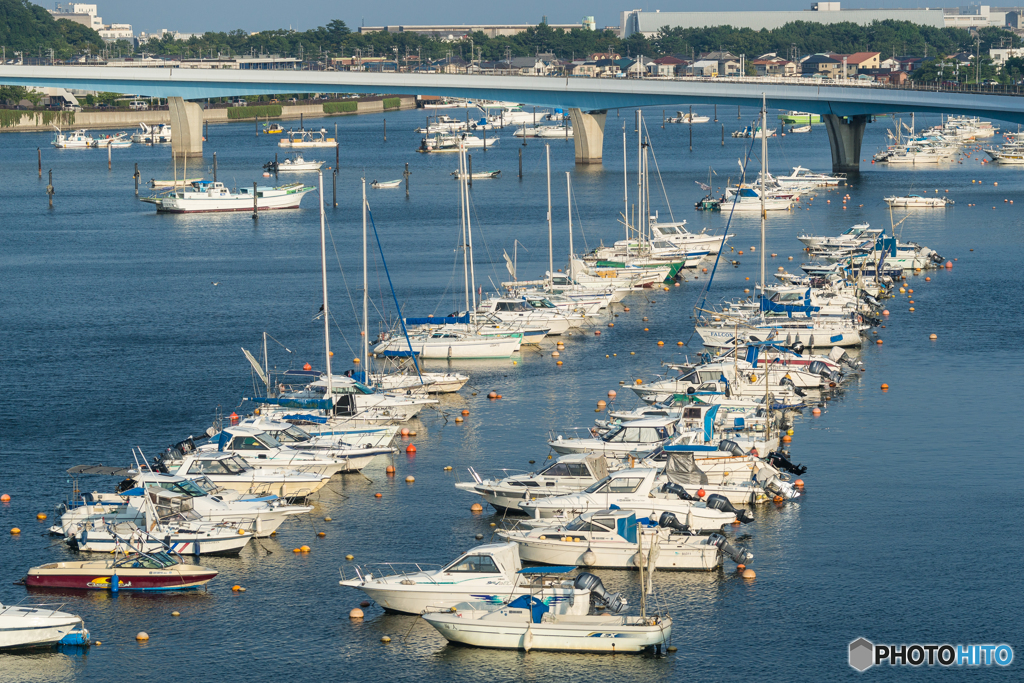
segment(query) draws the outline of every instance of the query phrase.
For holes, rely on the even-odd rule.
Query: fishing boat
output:
[[[640,553],[654,559],[650,567],[661,570],[709,571],[720,568],[726,555],[738,564],[748,564],[754,556],[742,547],[732,545],[725,536],[717,533],[705,536],[695,534],[670,512],[662,513],[658,519],[638,519],[634,511],[611,509],[585,513],[565,524],[522,530],[498,530],[497,535],[519,545],[519,556],[525,561],[547,565],[570,566],[593,568],[636,569]]]
[[[710,121],[710,117],[692,114],[691,112],[677,111],[675,117],[671,117],[667,120],[671,123],[691,124],[694,123],[705,123]]]
[[[299,209],[303,196],[315,189],[300,182],[273,187],[263,186],[252,189],[244,187],[233,191],[220,182],[210,181],[199,181],[180,188],[174,188],[171,194],[162,196],[142,197],[142,201],[156,205],[158,212],[173,213],[245,212],[285,209]]]
[[[421,616],[451,642],[479,647],[531,651],[610,653],[637,653],[661,647],[671,637],[672,619],[665,615],[646,616],[643,606],[641,616],[626,616],[619,614],[625,607],[625,601],[617,594],[608,594],[598,576],[584,572],[574,579],[573,585],[580,589],[589,589],[594,599],[609,608],[605,611],[586,615],[556,614],[543,602],[542,595],[524,595],[503,606],[495,608],[480,602],[460,603],[447,612],[431,612]],[[555,571],[572,571],[573,567],[544,568],[532,567],[521,571],[525,573],[549,573]],[[650,592],[645,586],[643,593]]]
[[[607,461],[603,454],[595,453],[562,455],[550,465],[536,473],[512,473],[506,469],[485,478],[472,467],[468,468],[472,481],[456,483],[456,488],[478,494],[498,512],[522,513],[517,504],[527,497],[548,497],[581,491],[609,474]]]
[[[909,195],[885,197],[884,200],[890,207],[917,208],[944,208],[948,205],[954,204],[954,201],[945,196],[927,197],[914,194]]]
[[[62,132],[60,128],[54,125],[55,133],[51,143],[55,148],[62,149],[79,149],[88,148],[96,146],[96,140],[84,129],[77,129],[69,133]]]
[[[48,647],[61,643],[89,645],[89,633],[84,627],[83,619],[76,615],[58,611],[53,605],[19,604],[13,605],[0,605],[0,650],[12,650],[26,648]]]
[[[151,126],[145,123],[140,123],[138,131],[132,135],[132,141],[136,143],[147,144],[163,144],[172,142],[172,129],[170,124],[155,124]]]
[[[327,137],[327,130],[322,128],[318,131],[297,130],[289,131],[286,137],[279,140],[278,146],[284,148],[330,148],[337,147],[338,143],[333,137]]]
[[[370,185],[373,189],[391,189],[399,187],[402,181],[400,178],[395,180],[385,181],[381,181],[373,180]]]
[[[273,123],[267,122],[263,124],[263,134],[284,134],[285,131],[281,124],[276,122]]]
[[[119,548],[111,559],[87,561],[66,561],[46,564],[30,568],[23,582],[28,588],[58,588],[108,591],[112,593],[131,591],[162,592],[195,589],[202,587],[219,574],[215,569],[184,563],[164,551],[137,552]]]
[[[456,179],[467,178],[474,180],[491,179],[498,178],[501,172],[500,170],[493,171],[477,172],[470,174],[464,173],[460,175],[460,173],[457,169],[450,174]]]
[[[273,161],[264,164],[264,169],[273,172],[314,172],[319,170],[326,161],[309,160],[305,160],[301,154],[295,154],[279,162]]]
[[[523,573],[517,543],[507,542],[475,546],[445,566],[420,563],[399,563],[389,562],[343,568],[343,577],[339,585],[359,589],[386,611],[416,615],[453,608],[457,604],[468,601],[480,601],[493,606],[508,604],[519,597],[545,592],[542,603],[556,614],[586,614],[589,607],[590,590],[575,589],[571,581],[552,580],[548,573]],[[355,578],[344,578],[349,571],[355,572]]]

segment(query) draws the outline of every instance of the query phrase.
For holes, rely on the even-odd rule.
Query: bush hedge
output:
[[[243,107],[232,107],[227,110],[229,119],[244,119],[257,117],[261,118],[274,117],[280,117],[282,113],[282,106],[278,104],[274,105],[247,106]]]
[[[347,113],[356,112],[358,107],[357,102],[351,101],[344,102],[334,102],[322,104],[324,112],[328,114]]]

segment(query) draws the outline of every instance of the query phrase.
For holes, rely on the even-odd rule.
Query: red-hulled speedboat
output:
[[[169,591],[199,588],[218,575],[216,570],[196,565],[183,564],[167,553],[131,553],[108,560],[57,562],[31,568],[23,581],[27,587],[122,591]]]

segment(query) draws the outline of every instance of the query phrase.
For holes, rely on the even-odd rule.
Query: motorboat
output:
[[[243,211],[248,212],[283,209],[299,209],[302,197],[315,189],[300,183],[294,183],[273,187],[263,186],[252,189],[243,187],[234,192],[219,181],[199,181],[187,186],[174,188],[170,194],[141,198],[142,201],[156,205],[158,212],[175,213],[235,212]]]
[[[300,389],[284,391],[276,397],[246,397],[248,401],[262,404],[265,414],[276,419],[288,420],[292,409],[312,409],[322,413],[326,417],[346,418],[353,421],[378,422],[405,422],[415,417],[425,407],[438,404],[438,400],[406,391],[399,393],[377,391],[350,376],[331,374],[329,383],[326,373],[312,373],[318,375]],[[284,378],[309,378],[311,373],[303,371],[285,371]]]
[[[421,140],[421,146],[417,151],[424,153],[457,152],[461,149],[482,148],[491,147],[500,142],[500,136],[487,137],[485,133],[482,138],[466,133],[457,134],[451,133],[438,133],[433,136],[426,137]]]
[[[523,572],[517,544],[506,542],[475,546],[445,566],[417,563],[381,563],[350,568],[356,575],[352,578],[345,578],[349,568],[345,568],[339,585],[359,589],[386,611],[417,615],[451,608],[465,601],[479,601],[492,606],[503,606],[519,597],[545,593],[542,604],[557,614],[587,614],[590,602],[590,591],[573,588],[572,581],[553,580],[547,572]]]
[[[256,469],[235,453],[229,452],[204,453],[196,452],[185,455],[177,465],[172,462],[168,469],[172,473],[191,478],[204,476],[219,487],[244,493],[263,495],[275,495],[288,500],[303,500],[322,488],[330,479],[330,475],[304,473],[285,467]]]
[[[744,213],[751,212],[774,211],[791,210],[794,200],[790,197],[784,197],[766,196],[763,203],[758,189],[751,187],[739,187],[737,188],[727,188],[725,197],[721,201],[721,210]]]
[[[466,178],[474,180],[492,179],[499,178],[501,171],[499,170],[468,173],[463,173],[460,175],[458,169],[450,174],[457,179]]]
[[[203,522],[200,517],[185,504],[164,505],[167,499],[156,492],[138,489],[129,493],[143,498],[147,502],[144,526],[140,527],[131,521],[111,523],[98,519],[72,527],[66,540],[71,548],[80,552],[115,553],[119,550],[125,551],[148,552],[171,551],[179,555],[203,555],[236,556],[253,539],[254,533],[249,524]]]
[[[54,126],[56,132],[51,143],[55,148],[62,149],[77,149],[88,148],[96,146],[96,140],[84,129],[77,129],[69,133],[63,133],[59,127]]]
[[[548,126],[524,127],[516,129],[513,133],[513,137],[528,138],[560,138],[569,139],[574,137],[572,126],[560,126],[550,125]]]
[[[809,123],[808,125],[794,126],[789,130],[789,133],[794,133],[798,134],[809,133],[812,131],[812,127]]]
[[[954,204],[954,201],[945,196],[927,197],[914,194],[909,195],[884,197],[884,201],[891,207],[916,208],[944,208],[948,205]]]
[[[94,146],[101,148],[109,147],[112,148],[128,148],[133,144],[131,139],[126,132],[121,132],[116,134],[99,137],[95,139]]]
[[[281,124],[276,122],[272,123],[268,122],[263,124],[263,134],[284,134],[285,131]]]
[[[771,129],[763,128],[759,125],[748,125],[743,130],[735,131],[730,135],[735,138],[748,138],[761,139],[764,137],[776,137],[776,129]]]
[[[731,235],[726,234],[718,236],[706,234],[706,228],[699,233],[690,232],[685,227],[686,221],[660,223],[656,211],[650,224],[652,239],[668,242],[681,247],[686,247],[691,251],[706,251],[708,255],[717,255],[724,244]]]
[[[333,137],[327,137],[327,130],[322,128],[318,131],[296,130],[288,132],[287,137],[281,138],[278,142],[278,146],[284,148],[330,148],[337,147],[338,143]]]
[[[89,644],[89,634],[81,617],[72,614],[59,611],[52,605],[41,605],[20,603],[15,605],[0,605],[0,650],[12,650],[24,648],[50,647],[59,643],[66,642],[70,644]]]
[[[385,181],[381,181],[373,180],[370,185],[373,189],[393,189],[399,187],[402,181],[400,178],[395,180]]]
[[[166,552],[143,552],[125,551],[122,547],[109,559],[90,561],[66,561],[46,564],[30,568],[23,582],[28,588],[53,588],[99,590],[112,592],[131,591],[162,592],[195,589],[202,587],[218,575],[217,570],[196,565],[183,563]]]
[[[851,227],[834,237],[822,237],[806,234],[800,235],[796,238],[805,245],[812,248],[854,247],[862,244],[865,240],[877,238],[883,231],[878,228],[871,228],[869,223],[862,223]]]
[[[548,446],[556,453],[563,455],[573,453],[598,453],[612,458],[643,457],[671,441],[676,435],[676,418],[655,418],[645,420],[639,420],[616,426],[603,434],[596,435],[596,429],[588,430],[585,434],[566,437],[560,434],[548,440]]]
[[[147,144],[164,144],[172,142],[172,129],[170,124],[157,124],[151,125],[144,123],[140,123],[138,131],[131,136],[134,143]]]
[[[494,296],[483,300],[479,303],[477,311],[481,313],[489,313],[503,321],[521,323],[527,326],[545,328],[549,336],[560,336],[568,331],[571,327],[578,326],[585,321],[585,316],[568,312],[564,312],[544,297],[531,296],[511,297]]]
[[[722,496],[710,495],[705,501],[694,500],[692,496],[681,496],[671,487],[664,486],[668,481],[657,468],[626,468],[610,474],[581,492],[520,502],[519,507],[530,516],[539,519],[552,517],[570,519],[586,512],[611,509],[613,505],[621,509],[634,511],[641,515],[656,519],[664,512],[671,512],[692,530],[698,533],[713,532],[736,520],[745,523],[753,522],[753,518],[748,511],[737,509]]]
[[[695,329],[705,347],[714,348],[734,345],[737,338],[755,341],[782,339],[787,346],[798,342],[806,348],[833,347],[859,347],[863,341],[861,333],[871,326],[841,318],[779,318],[753,318],[742,321],[723,320],[718,322],[704,321],[697,324]]]
[[[389,352],[408,352],[411,344],[411,352],[421,359],[452,360],[507,358],[519,351],[524,338],[522,333],[511,332],[501,335],[481,335],[451,330],[440,330],[423,334],[409,335],[408,341],[403,335],[388,335],[386,339],[382,333],[373,349],[374,354],[385,354]]]
[[[469,380],[470,376],[454,372],[432,372],[417,370],[407,366],[396,372],[371,372],[369,386],[385,391],[421,390],[428,394],[457,393]]]
[[[263,167],[270,172],[312,172],[320,170],[325,161],[309,160],[305,160],[301,154],[296,154],[279,162],[275,161],[267,162]]]
[[[587,615],[555,614],[543,601],[543,595],[524,595],[504,606],[493,607],[481,602],[458,604],[448,611],[427,613],[421,616],[451,642],[479,647],[531,651],[614,653],[637,653],[661,647],[671,637],[672,619],[666,615],[645,616],[626,616],[619,614],[626,604],[618,594],[608,594],[598,576],[584,572],[574,579],[573,586],[590,589],[595,600],[610,608],[605,611]],[[527,568],[524,572],[554,571],[541,568]]]
[[[520,557],[525,561],[539,564],[593,568],[635,569],[641,554],[655,559],[650,566],[660,570],[710,571],[720,567],[726,554],[738,564],[748,564],[754,556],[744,549],[733,545],[723,535],[716,533],[706,536],[694,534],[670,512],[662,513],[657,520],[637,519],[635,511],[611,509],[585,513],[565,524],[522,530],[498,530],[497,534],[502,538],[518,544]]]
[[[692,114],[691,112],[677,111],[675,117],[671,117],[667,120],[671,123],[691,124],[696,123],[706,123],[710,121],[710,117]]]
[[[375,448],[386,447],[397,432],[398,428],[394,426],[384,426],[374,429],[331,430],[323,428],[323,424],[309,425],[301,427],[296,424],[303,416],[295,416],[299,419],[279,420],[260,414],[238,419],[238,426],[247,426],[258,429],[271,437],[282,445],[316,452],[326,450],[339,454],[344,452],[336,449],[357,448]],[[210,437],[210,442],[199,446],[199,450],[215,450],[220,441],[220,432],[215,431]]]
[[[829,186],[837,186],[842,183],[846,183],[846,175],[841,173],[835,173],[831,175],[823,173],[817,173],[801,166],[793,167],[792,174],[781,176],[775,176],[775,180],[783,186],[798,185]]]
[[[504,470],[484,479],[473,467],[468,468],[472,481],[456,483],[456,488],[478,494],[497,511],[503,513],[508,512],[521,513],[518,503],[524,499],[533,497],[540,498],[582,491],[608,474],[608,465],[605,456],[599,453],[562,455],[545,468],[535,473],[514,473]]]

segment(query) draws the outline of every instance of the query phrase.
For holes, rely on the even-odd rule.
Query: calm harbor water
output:
[[[386,478],[384,459],[323,489],[309,519],[295,519],[239,557],[202,559],[222,573],[205,592],[175,595],[42,594],[33,601],[56,601],[84,617],[98,648],[0,656],[0,681],[110,681],[173,671],[176,678],[267,681],[319,675],[335,680],[596,681],[736,680],[758,676],[814,681],[848,678],[847,643],[861,636],[877,643],[1024,643],[1022,580],[1014,562],[1022,555],[1021,370],[1024,169],[981,165],[975,152],[960,165],[892,170],[868,163],[846,191],[819,191],[812,203],[768,221],[769,270],[800,264],[799,233],[835,234],[855,223],[890,224],[883,195],[948,189],[954,207],[894,214],[905,241],[920,241],[954,262],[954,268],[910,278],[914,294],[890,301],[881,344],[861,351],[867,370],[816,417],[796,417],[792,459],[808,466],[806,495],[796,503],[759,508],[756,523],[730,533],[753,551],[757,580],[747,583],[731,572],[657,574],[659,604],[673,616],[676,653],[662,659],[484,651],[449,646],[425,621],[370,609],[360,623],[346,616],[365,596],[336,584],[347,553],[359,561],[445,562],[489,534],[496,515],[470,513],[475,497],[452,487],[467,467],[528,469],[545,461],[548,430],[590,425],[596,400],[619,388],[618,405],[636,404],[619,382],[663,373],[662,363],[700,352],[689,315],[708,276],[676,288],[633,295],[614,311],[615,328],[568,337],[557,368],[549,342],[510,361],[464,363],[471,384],[414,422],[416,457],[395,456],[398,477]],[[318,213],[314,194],[296,211],[230,215],[162,216],[134,198],[131,174],[137,161],[144,179],[173,175],[167,147],[115,150],[112,172],[101,150],[52,150],[47,134],[0,135],[0,376],[8,398],[0,419],[0,491],[13,499],[0,507],[0,603],[22,601],[26,589],[12,584],[31,566],[72,556],[34,516],[51,510],[71,490],[66,468],[82,463],[127,464],[133,446],[151,455],[239,407],[254,382],[239,346],[256,351],[268,331],[272,367],[322,366]],[[454,156],[416,154],[422,112],[389,113],[387,142],[380,115],[322,120],[342,141],[337,208],[328,208],[334,369],[346,370],[359,345],[360,249],[359,178],[390,180],[411,169],[410,190],[367,191],[398,298],[409,315],[443,315],[464,306]],[[519,277],[540,277],[548,265],[544,143],[519,144],[507,128],[498,147],[473,152],[473,170],[502,170],[502,179],[476,182],[472,191],[477,283],[487,291],[508,277],[501,252],[518,249]],[[661,109],[645,112],[672,214],[692,228],[721,232],[727,216],[692,210],[712,166],[716,188],[736,179],[748,141],[728,137],[756,114],[719,108],[720,123],[694,125],[692,153],[686,125],[660,126]],[[565,172],[573,174],[577,249],[621,237],[622,185],[621,127],[628,129],[630,164],[636,158],[632,111],[607,119],[604,167],[574,167],[572,141],[551,140],[555,265],[562,268],[567,250]],[[275,136],[255,136],[252,122],[210,127],[203,172],[218,152],[218,178],[235,187],[250,185],[277,150]],[[720,268],[709,302],[741,294],[757,280],[758,219],[741,215],[728,228],[741,265]],[[825,130],[769,140],[770,167],[777,172],[799,165],[827,171],[830,161]],[[371,335],[395,315],[385,275],[375,254],[370,265]],[[637,600],[636,575],[600,570],[605,586]],[[869,124],[863,157],[884,144],[885,120]],[[867,673],[876,679],[938,673],[904,666]],[[97,477],[79,482],[85,490],[110,490],[117,481]],[[651,201],[664,217],[669,210],[655,177]],[[986,678],[1016,676],[1013,667],[972,672]],[[54,172],[54,208],[46,207],[46,170]],[[43,148],[43,180],[36,176],[36,147]],[[311,150],[305,157],[334,159],[329,150]],[[463,425],[452,420],[462,408],[471,412]],[[305,543],[313,552],[296,556],[290,550]],[[142,629],[152,637],[146,645],[133,640]]]

